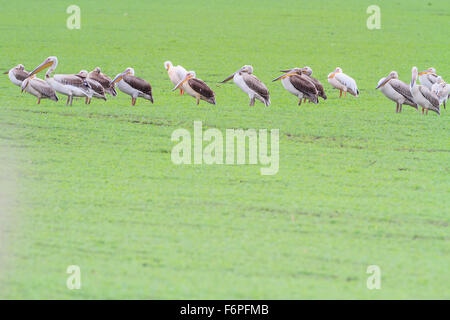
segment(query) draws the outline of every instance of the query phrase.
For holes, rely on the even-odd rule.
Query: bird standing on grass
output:
[[[395,102],[396,102],[396,113],[402,112],[402,105],[405,104],[409,105],[413,107],[417,110],[418,108],[417,104],[414,101],[409,88],[407,84],[398,79],[398,74],[396,71],[392,71],[387,77],[380,79],[376,88],[380,90],[385,96]]]
[[[302,99],[305,98],[315,104],[318,104],[318,91],[316,87],[312,81],[311,81],[308,76],[302,74],[302,69],[298,68],[294,68],[290,70],[281,71],[286,73],[272,80],[273,82],[281,80],[283,87],[292,94],[298,97],[299,99],[298,105],[300,106],[302,103]]]
[[[76,75],[83,79],[87,82],[89,86],[88,95],[85,100],[85,104],[90,104],[91,102],[92,97],[105,100],[106,101],[105,91],[102,85],[98,82],[90,78],[89,79],[89,74],[86,70],[82,70]]]
[[[37,104],[40,104],[41,99],[49,99],[56,102],[59,100],[54,89],[45,81],[41,79],[37,78],[33,75],[33,76],[26,78],[22,83],[21,88],[21,92],[25,91],[38,98]]]
[[[249,65],[246,65],[225,79],[220,83],[224,83],[232,79],[238,87],[248,95],[250,99],[250,106],[254,106],[256,99],[262,102],[266,106],[270,106],[270,96],[269,92],[267,88],[253,73],[253,67]]]
[[[414,100],[416,104],[422,107],[422,115],[425,109],[427,115],[429,110],[433,111],[440,115],[439,98],[424,85],[417,85],[416,80],[417,82],[418,72],[417,67],[412,67],[412,78],[410,86],[410,91]]]
[[[343,73],[341,68],[337,67],[334,72],[330,73],[328,76],[328,81],[334,88],[339,90],[340,92],[340,96],[338,97],[342,97],[342,92],[344,92],[344,96],[345,98],[347,92],[356,97],[358,97],[359,93],[355,80],[349,76]]]
[[[168,61],[166,61],[165,63],[164,61],[164,66],[168,73],[168,75],[173,84],[176,85],[185,77],[187,73],[186,69],[179,65],[175,66],[173,66],[172,62]],[[184,95],[184,90],[182,85],[179,89],[180,89],[180,95]]]
[[[152,94],[152,88],[150,84],[146,81],[133,75],[136,74],[135,73],[133,68],[129,67],[123,72],[117,75],[111,82],[111,86],[113,86],[117,83],[118,88],[123,92],[131,96],[132,98],[131,105],[135,106],[137,98],[141,97],[148,100],[152,103],[154,102]]]
[[[198,106],[201,99],[211,104],[216,105],[215,94],[206,84],[206,83],[201,80],[196,78],[196,75],[194,71],[188,71],[185,76],[172,90],[172,92],[183,86],[185,92],[196,99]]]

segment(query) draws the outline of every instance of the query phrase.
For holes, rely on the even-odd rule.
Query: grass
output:
[[[98,66],[111,77],[131,66],[154,87],[155,104],[139,99],[136,107],[130,107],[130,97],[122,93],[106,102],[96,100],[88,107],[78,100],[70,107],[48,101],[36,105],[35,97],[24,95],[4,77],[0,80],[0,162],[13,165],[3,166],[3,175],[14,181],[16,193],[5,218],[7,243],[0,289],[0,298],[60,298],[67,299],[126,298],[163,299],[167,298],[206,299],[220,298],[325,299],[450,298],[449,279],[449,113],[422,115],[405,105],[401,114],[395,114],[395,104],[374,89],[379,79],[394,70],[408,83],[413,64],[421,70],[433,65],[446,80],[450,73],[444,39],[449,38],[450,14],[446,1],[377,1],[381,9],[382,30],[366,29],[366,9],[372,1],[192,1],[183,4],[177,1],[76,1],[81,9],[81,30],[66,29],[66,1],[3,1],[0,23],[0,67],[6,70],[21,62],[29,71],[51,55],[59,57],[58,73],[73,73]],[[170,159],[172,131],[179,128],[192,129],[194,120],[201,120],[206,128],[280,128],[280,170],[276,176],[261,176],[258,166],[175,166]],[[283,89],[280,83],[270,83],[281,68],[309,65],[324,85],[329,99],[317,107],[307,104],[298,108],[296,98]],[[215,90],[218,104],[214,106],[171,92],[172,85],[163,66],[165,59],[194,71]],[[270,87],[272,106],[248,107],[248,98],[233,84],[216,84],[245,64],[252,64],[258,77]],[[337,65],[356,79],[362,96],[338,100],[338,93],[326,84],[326,77]],[[66,267],[73,264],[81,266],[82,290],[66,289]],[[366,289],[367,266],[379,265],[382,272],[382,290]]]

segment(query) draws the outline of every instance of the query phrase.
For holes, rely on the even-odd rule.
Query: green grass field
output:
[[[73,73],[98,66],[112,77],[130,66],[153,86],[155,105],[139,98],[136,107],[130,107],[130,97],[122,93],[106,102],[97,100],[87,107],[81,99],[66,108],[64,95],[58,104],[45,100],[38,106],[34,97],[24,94],[3,75],[0,79],[0,116],[1,212],[0,298],[58,298],[67,299],[128,298],[151,299],[181,298],[188,299],[337,299],[450,298],[449,283],[449,164],[450,158],[449,113],[423,115],[406,105],[400,115],[395,113],[395,104],[374,89],[379,79],[395,69],[408,84],[414,64],[421,70],[433,66],[448,82],[450,78],[448,43],[450,32],[450,10],[447,1],[259,1],[100,1],[1,1],[0,26],[1,72],[21,63],[30,71],[51,54],[60,59],[56,73]],[[192,129],[194,120],[202,120],[205,128],[256,128],[280,128],[280,169],[276,176],[260,176],[260,165],[175,165],[171,162],[172,132],[179,128]],[[298,108],[296,99],[273,80],[282,68],[309,65],[325,86],[329,99],[318,106],[305,104]],[[169,91],[173,87],[162,64],[166,59],[194,71],[216,92],[217,106],[203,102],[197,107],[193,98]],[[244,64],[251,64],[271,93],[272,106],[266,108],[259,102],[251,108],[247,97],[235,84],[217,84]],[[330,88],[325,78],[337,66],[356,79],[362,95],[339,100],[339,92]],[[81,290],[66,289],[66,267],[78,264],[82,274]],[[367,290],[367,266],[378,265],[382,273],[382,290]],[[81,7],[81,30],[66,29],[67,8],[71,3]],[[372,4],[380,5],[382,30],[368,30],[366,8]]]

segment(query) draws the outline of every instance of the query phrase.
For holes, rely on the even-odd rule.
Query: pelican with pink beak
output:
[[[428,114],[428,110],[435,111],[439,116],[440,114],[439,98],[424,85],[417,85],[418,71],[417,67],[412,67],[412,78],[410,86],[410,91],[415,103],[422,107],[422,115],[426,109],[426,114]]]

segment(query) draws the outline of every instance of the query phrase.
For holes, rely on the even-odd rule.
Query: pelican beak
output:
[[[291,71],[291,69],[287,69],[289,70],[280,70],[280,72],[286,73]]]
[[[30,77],[36,74],[42,70],[51,66],[53,63],[50,61],[45,60],[43,63],[42,63],[31,72],[28,76],[29,77]]]
[[[278,77],[271,81],[274,82],[290,76],[295,75],[295,73],[289,71],[289,72],[282,75]]]
[[[375,89],[380,89],[378,88],[382,87],[392,79],[392,78],[393,77],[389,76],[385,78],[383,82],[378,85]]]
[[[234,78],[234,77],[237,72],[234,73],[225,79],[226,80],[221,81],[221,83],[224,83]]]
[[[191,75],[187,74],[184,78],[185,79],[183,79],[171,90],[173,91],[177,90],[179,87],[189,79],[191,78]]]
[[[118,75],[111,81],[110,86],[114,86],[114,84],[120,81],[127,73],[126,71]]]
[[[419,73],[418,75],[422,75],[431,73],[433,72],[429,69],[425,70]]]
[[[336,71],[332,73],[328,78],[328,79],[332,79],[336,74],[337,72]]]

